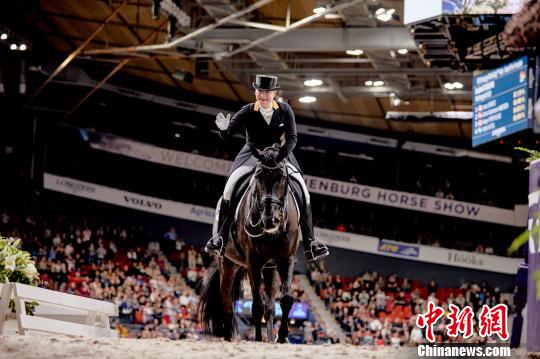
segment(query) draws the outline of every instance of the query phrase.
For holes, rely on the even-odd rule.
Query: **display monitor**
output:
[[[528,57],[523,57],[492,70],[486,71],[473,77],[473,110],[472,141],[473,147],[480,145],[525,129],[530,126],[528,106]]]

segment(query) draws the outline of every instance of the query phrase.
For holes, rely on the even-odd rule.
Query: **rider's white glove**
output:
[[[229,125],[230,119],[230,114],[227,114],[227,117],[224,116],[223,113],[218,113],[216,116],[216,120],[215,122],[218,128],[223,131],[227,129]]]

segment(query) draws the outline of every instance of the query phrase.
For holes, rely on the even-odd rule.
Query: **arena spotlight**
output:
[[[404,48],[400,49],[398,49],[397,52],[402,55],[404,55],[408,53],[408,50]]]
[[[327,10],[327,1],[323,0],[317,0],[313,8],[313,13],[318,14],[319,14]]]
[[[452,90],[456,88],[453,83],[449,82],[448,82],[444,84],[444,88],[448,90]]]
[[[316,97],[310,96],[304,96],[299,99],[299,101],[302,103],[312,103],[316,101]]]
[[[313,87],[320,86],[323,84],[323,81],[319,79],[312,79],[304,81],[304,85],[309,87]]]
[[[453,82],[453,85],[455,89],[461,89],[465,86],[462,83],[458,82]]]
[[[0,40],[6,42],[2,43],[7,46],[12,51],[20,50],[21,51],[27,51],[32,49],[32,43],[26,38],[20,34],[10,29],[5,27],[0,24]]]
[[[373,84],[374,87],[379,87],[384,85],[384,81],[380,80],[376,80],[378,81],[374,81]]]
[[[395,14],[395,9],[393,8],[387,9],[380,7],[382,8],[378,8],[375,12],[375,16],[378,20],[383,22],[387,22],[391,19],[392,19],[394,12]]]
[[[364,52],[363,50],[359,49],[350,49],[352,50],[348,50],[347,49],[346,54],[354,56],[358,56],[363,54]]]
[[[373,86],[373,81],[369,80],[365,81],[365,86]]]

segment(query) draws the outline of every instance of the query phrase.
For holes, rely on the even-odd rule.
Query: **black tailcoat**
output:
[[[257,151],[276,143],[280,143],[279,160],[286,159],[301,172],[301,170],[295,157],[292,152],[296,145],[297,141],[297,133],[294,113],[289,105],[285,103],[272,101],[274,112],[269,126],[260,112],[258,103],[251,103],[242,107],[232,118],[227,129],[219,132],[222,138],[227,138],[237,132],[245,131],[246,137],[246,143],[237,156],[229,173],[229,177],[234,170],[243,165],[252,166],[256,166],[259,155]]]

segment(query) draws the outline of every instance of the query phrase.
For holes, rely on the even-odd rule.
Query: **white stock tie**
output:
[[[268,125],[270,125],[270,124],[272,117],[274,111],[272,107],[268,108],[270,109],[264,109],[261,105],[260,109],[261,113],[263,116]]]

